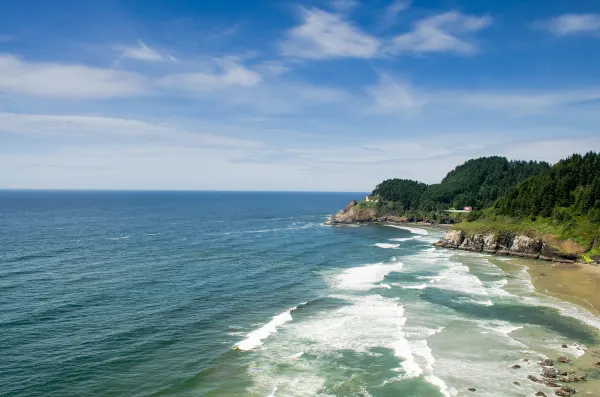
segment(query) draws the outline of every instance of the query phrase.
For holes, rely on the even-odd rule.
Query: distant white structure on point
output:
[[[471,206],[467,206],[463,208],[463,211],[470,212],[472,211],[472,207]]]
[[[376,203],[380,200],[375,199],[368,195],[365,198],[366,202],[372,202]]]

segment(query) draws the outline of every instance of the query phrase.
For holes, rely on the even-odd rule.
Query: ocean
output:
[[[539,374],[539,359],[561,355],[574,359],[598,343],[599,318],[576,306],[535,292],[525,268],[503,258],[432,248],[444,231],[429,227],[392,227],[388,226],[324,227],[326,217],[362,195],[353,193],[130,192],[1,191],[0,200],[0,396],[47,397],[149,396],[274,397],[313,396],[466,396],[474,387],[478,396],[524,396],[553,390],[527,380],[527,374]]]

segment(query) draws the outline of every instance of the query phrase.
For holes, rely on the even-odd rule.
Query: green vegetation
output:
[[[426,220],[445,223],[460,223],[457,227],[468,233],[503,232],[516,232],[543,237],[547,242],[554,239],[561,252],[568,254],[579,254],[587,252],[582,258],[591,261],[600,257],[600,154],[590,152],[583,156],[576,154],[550,167],[546,162],[509,161],[501,157],[489,157],[470,160],[451,171],[439,184],[427,185],[416,181],[397,179],[386,180],[377,186],[373,193],[381,197],[380,203],[365,203],[376,208],[379,214],[390,214],[406,217],[410,220]],[[446,212],[451,208],[461,208],[465,206],[474,206],[474,211],[468,213]]]
[[[510,161],[502,157],[486,157],[470,160],[451,171],[439,184],[427,185],[417,181],[402,179],[392,179],[383,181],[373,190],[373,195],[378,195],[384,201],[394,203],[394,211],[406,215],[411,213],[416,214],[435,214],[439,217],[451,217],[443,211],[453,208],[461,209],[466,206],[482,209],[490,206],[511,188],[530,177],[551,168],[547,163],[539,162]]]

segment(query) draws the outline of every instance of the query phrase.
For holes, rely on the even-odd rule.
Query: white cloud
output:
[[[343,13],[348,12],[356,8],[361,4],[359,1],[355,0],[332,0],[331,5],[332,8],[337,11]]]
[[[600,89],[590,89],[586,90],[560,91],[530,92],[469,92],[445,94],[440,94],[437,98],[450,103],[461,104],[487,110],[507,110],[517,114],[522,114],[533,113],[559,107],[563,107],[581,104],[588,102],[600,100]]]
[[[146,91],[146,84],[143,78],[135,73],[91,67],[82,65],[34,62],[29,62],[9,54],[0,54],[0,93],[24,95],[47,98],[84,99],[101,99],[139,95]]]
[[[379,40],[348,21],[344,20],[341,15],[329,13],[318,9],[302,9],[303,23],[287,32],[287,37],[281,44],[281,53],[285,56],[312,59],[345,58],[371,58],[377,55],[380,45]]]
[[[131,59],[147,61],[163,61],[167,59],[173,60],[173,57],[166,57],[162,55],[158,52],[145,44],[142,40],[138,40],[138,46],[130,47],[116,47],[115,49],[121,52],[122,57]]]
[[[417,97],[411,88],[406,84],[402,84],[396,81],[386,74],[381,74],[379,84],[367,88],[367,93],[373,102],[373,108],[374,112],[387,113],[403,113],[412,112],[422,107],[425,103],[425,99]]]
[[[471,43],[461,36],[484,29],[492,23],[492,19],[487,16],[469,16],[456,11],[452,11],[424,19],[415,23],[413,31],[394,37],[386,49],[386,52],[397,55],[407,53],[447,52],[468,53],[476,52],[477,48]]]
[[[393,23],[398,14],[410,8],[411,4],[411,0],[395,0],[385,8],[384,21],[384,25],[389,25]]]
[[[94,141],[94,146],[110,143],[131,144],[138,145],[150,142],[163,144],[169,146],[234,148],[253,149],[263,147],[260,142],[243,139],[232,138],[204,132],[190,130],[166,124],[157,124],[139,120],[97,116],[77,115],[48,115],[32,114],[0,113],[0,133],[21,134],[35,134],[37,139],[48,138],[56,139],[61,137],[71,144],[83,140]]]
[[[544,25],[554,34],[560,36],[579,34],[600,34],[600,14],[565,14],[551,20]]]
[[[262,80],[262,76],[257,72],[248,68],[234,60],[230,59],[216,59],[211,70],[203,72],[187,73],[177,74],[164,77],[159,82],[160,86],[168,88],[175,88],[193,92],[203,92],[225,88],[232,86],[252,87],[257,84]]]

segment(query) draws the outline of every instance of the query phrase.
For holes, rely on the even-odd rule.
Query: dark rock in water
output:
[[[529,363],[529,361],[530,360],[526,359],[521,360],[526,363]]]
[[[475,392],[477,390],[474,388],[469,388],[468,390],[472,392]]]
[[[564,356],[561,356],[558,358],[559,362],[564,363],[568,363],[569,361],[569,359],[568,358]]]
[[[576,393],[576,390],[568,386],[564,386],[554,392],[558,396],[565,397],[569,397]]]
[[[539,383],[540,381],[536,376],[532,375],[528,375],[528,377],[527,378],[532,381],[535,382]]]
[[[586,375],[576,375],[572,374],[572,375],[565,376],[560,378],[559,380],[562,382],[580,382],[588,380]]]
[[[553,380],[544,380],[543,382],[546,386],[551,387],[560,387],[562,386],[558,384]]]
[[[516,381],[515,381],[512,383],[518,386],[520,386],[520,382]]]
[[[554,366],[554,364],[553,360],[549,359],[545,359],[538,363],[542,366]]]
[[[511,367],[513,369],[520,369],[521,367],[520,365],[516,364]]]
[[[600,367],[600,361],[595,364],[597,367]]]
[[[568,348],[568,347],[565,343],[564,345],[563,343],[562,348]]]
[[[541,375],[548,378],[556,378],[557,376],[557,370],[554,368],[544,368],[542,373]]]
[[[543,397],[547,397],[547,395],[541,391],[537,391],[539,392],[536,392],[535,396]]]

